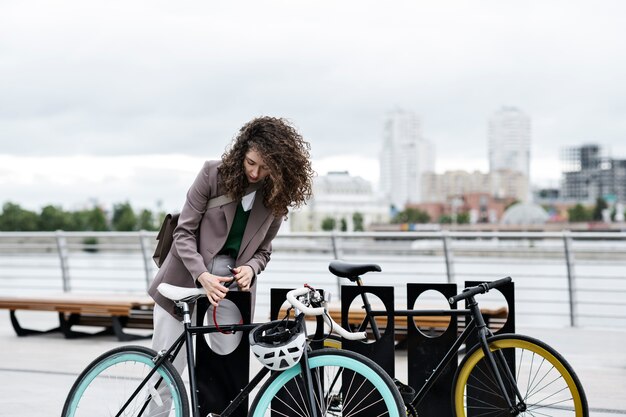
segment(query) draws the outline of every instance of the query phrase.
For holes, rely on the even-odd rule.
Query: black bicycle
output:
[[[335,332],[345,338],[354,339],[365,338],[365,333],[351,333],[334,323],[325,310],[323,297],[314,288],[306,287],[291,291],[287,295],[287,300],[298,312],[294,320],[283,319],[259,325],[248,324],[210,326],[193,326],[190,319],[189,304],[206,295],[202,289],[176,287],[162,283],[158,291],[178,304],[184,314],[184,330],[174,344],[160,353],[141,346],[124,346],[105,353],[96,359],[81,373],[71,389],[62,412],[62,417],[99,416],[198,416],[199,412],[192,345],[192,336],[219,331],[250,332],[252,350],[265,366],[233,400],[227,408],[209,416],[230,416],[258,385],[262,385],[251,405],[248,415],[253,417],[280,416],[362,416],[383,416],[398,417],[406,415],[402,399],[392,380],[381,367],[369,359],[356,353],[332,349],[309,351],[303,319],[305,315],[322,316]],[[189,372],[189,391],[171,362],[185,345]]]
[[[510,282],[511,277],[499,280],[464,289],[462,293],[448,299],[450,305],[465,300],[467,309],[451,311],[451,314],[468,315],[470,319],[465,328],[414,397],[406,404],[409,415],[417,415],[415,408],[426,396],[450,361],[461,357],[452,385],[452,407],[457,417],[473,416],[566,416],[585,417],[589,415],[586,397],[582,386],[573,369],[559,353],[542,341],[521,334],[500,334],[494,336],[487,326],[475,297]],[[346,278],[362,287],[363,282],[360,276],[368,272],[382,270],[377,264],[352,264],[340,261],[332,261],[328,269],[336,276]],[[358,327],[359,332],[369,328],[377,341],[381,338],[375,317],[388,315],[387,311],[374,311],[364,291],[361,295],[365,317]],[[420,310],[398,310],[393,312],[393,316],[404,316],[411,317],[423,315],[428,311]],[[472,334],[479,342],[464,353],[463,346]]]

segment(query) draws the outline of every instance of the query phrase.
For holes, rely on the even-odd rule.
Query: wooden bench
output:
[[[119,340],[124,341],[152,337],[148,335],[129,334],[124,331],[128,328],[143,329],[153,329],[152,317],[154,302],[150,297],[144,296],[115,295],[111,294],[104,295],[64,293],[55,295],[27,296],[0,296],[0,308],[10,310],[11,323],[18,336],[55,332],[59,331],[63,333],[66,338],[72,338],[105,334],[115,334]],[[24,328],[20,324],[16,315],[17,310],[58,312],[59,326],[52,329],[43,331]],[[86,326],[105,327],[105,330],[97,333],[86,333],[72,330],[75,325]]]
[[[451,319],[451,315],[416,315],[412,317],[417,327],[422,331],[431,334],[445,331],[448,327]],[[495,330],[503,326],[508,314],[508,309],[505,306],[494,308],[481,307],[481,311],[486,322],[491,329]],[[364,309],[353,309],[349,311],[348,325],[353,328],[358,328],[365,318],[366,314]],[[407,330],[407,323],[408,317],[400,315],[394,318],[394,322],[396,338],[406,336]],[[328,309],[329,314],[336,322],[341,324],[341,307],[332,307]],[[387,316],[377,316],[376,321],[381,330],[385,328],[387,324]],[[458,325],[459,331],[463,330],[465,323],[465,319],[464,315],[458,315]],[[379,311],[375,306],[372,311]],[[420,308],[420,310],[429,311],[425,308]]]

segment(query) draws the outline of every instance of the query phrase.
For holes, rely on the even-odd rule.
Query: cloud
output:
[[[179,155],[160,155],[96,157],[92,156],[48,157],[29,157],[0,155],[0,188],[2,192],[2,202],[11,201],[36,211],[46,204],[60,205],[68,209],[73,209],[92,206],[95,202],[109,209],[113,204],[128,201],[136,207],[157,210],[180,210],[187,190],[205,161],[201,158]]]
[[[622,1],[568,1],[512,3],[492,0],[424,2],[406,1],[287,1],[283,0],[215,2],[113,1],[82,2],[77,0],[46,1],[0,2],[0,154],[39,158],[81,156],[103,157],[180,154],[193,156],[218,157],[242,124],[258,115],[277,115],[291,119],[310,142],[315,160],[337,161],[347,154],[367,168],[380,152],[385,114],[396,106],[417,112],[421,117],[424,136],[436,144],[438,159],[458,162],[459,168],[470,169],[487,155],[487,119],[502,105],[518,106],[532,118],[532,155],[554,160],[563,146],[595,141],[611,149],[614,156],[626,157],[626,117],[625,54],[621,53],[626,30],[621,18],[626,7]]]

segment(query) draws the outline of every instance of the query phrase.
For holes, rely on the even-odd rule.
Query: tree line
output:
[[[165,213],[156,214],[149,209],[134,210],[129,202],[114,204],[112,212],[108,213],[102,207],[96,206],[91,208],[72,211],[67,211],[58,206],[48,205],[42,208],[39,212],[28,210],[13,202],[5,202],[0,215],[0,231],[54,231],[58,230],[69,231],[133,231],[142,230],[153,231],[158,230]]]
[[[570,222],[602,221],[604,220],[603,212],[608,209],[609,218],[614,221],[616,217],[616,207],[609,207],[608,203],[602,198],[597,198],[595,206],[591,207],[586,207],[579,203],[568,209],[568,218]],[[623,215],[626,216],[626,210]]]
[[[98,205],[87,209],[67,211],[58,206],[50,205],[45,206],[38,212],[28,210],[13,202],[5,202],[0,215],[0,231],[135,231],[140,230],[157,231],[166,213],[155,213],[147,208],[135,211],[129,202],[114,204],[111,214]],[[598,198],[594,207],[588,207],[578,204],[568,209],[568,221],[573,222],[598,221],[603,219],[602,212],[609,207],[604,199]],[[392,218],[391,223],[397,224],[406,223],[428,223],[432,220],[427,212],[414,208],[408,208],[398,213]],[[322,219],[321,229],[327,231],[336,230],[347,231],[347,219],[337,220],[331,217]],[[459,224],[468,224],[470,219],[469,212],[458,213],[455,220],[446,214],[438,219],[438,223],[447,224],[455,222]],[[357,212],[352,215],[353,231],[364,231],[363,215]],[[615,219],[615,208],[611,213],[611,218]]]

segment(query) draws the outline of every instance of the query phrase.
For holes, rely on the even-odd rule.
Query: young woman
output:
[[[283,119],[270,117],[259,117],[245,124],[220,160],[206,162],[188,191],[174,236],[172,247],[149,289],[149,294],[155,299],[153,349],[159,351],[171,345],[182,330],[182,324],[171,301],[160,295],[156,288],[162,282],[189,287],[202,286],[206,291],[218,324],[237,322],[241,316],[238,307],[231,303],[221,302],[229,291],[250,291],[252,303],[250,310],[253,317],[257,277],[263,271],[270,259],[272,242],[290,208],[304,204],[311,194],[313,172],[310,161],[310,146],[290,123]],[[216,390],[215,397],[227,396],[224,400],[230,399],[229,392],[238,390],[238,382],[232,383],[233,369],[211,369],[211,384]],[[238,344],[240,337],[213,333],[210,341],[211,349],[218,353],[228,353]],[[233,201],[207,210],[208,201],[223,194],[229,196]],[[180,374],[184,370],[186,359],[183,348],[174,363]],[[233,284],[226,286],[234,278]]]

